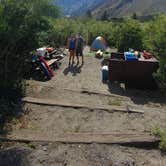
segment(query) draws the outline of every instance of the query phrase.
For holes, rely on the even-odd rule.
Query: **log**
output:
[[[101,110],[111,113],[115,112],[132,113],[139,113],[143,114],[144,112],[140,110],[130,109],[128,106],[128,108],[120,106],[94,106],[94,107],[86,105],[74,103],[70,103],[65,101],[58,101],[55,99],[56,100],[47,99],[43,99],[30,97],[26,97],[22,99],[22,102],[26,103],[42,105],[51,106],[55,106],[66,107],[80,109],[87,109],[93,111],[97,110]]]
[[[105,133],[101,134],[89,133],[75,133],[63,134],[59,135],[53,134],[33,133],[29,134],[28,132],[23,132],[21,136],[21,132],[20,132],[17,134],[12,135],[5,137],[0,136],[0,141],[4,141],[21,142],[26,142],[24,143],[33,142],[57,142],[61,143],[80,144],[89,144],[93,143],[102,144],[111,144],[128,145],[132,145],[136,146],[139,145],[139,146],[144,145],[151,144],[149,145],[155,144],[155,145],[159,143],[160,139],[154,136],[144,133],[125,133],[127,134],[119,133]]]

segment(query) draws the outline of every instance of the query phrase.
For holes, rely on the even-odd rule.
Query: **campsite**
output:
[[[146,20],[139,20],[139,17],[127,16],[120,18],[108,18],[106,11],[100,19],[89,12],[83,16],[73,17],[63,16],[58,6],[53,5],[52,1],[42,0],[39,1],[8,0],[4,1],[0,1],[0,38],[1,43],[0,66],[0,166],[96,166],[165,166],[166,160],[165,152],[166,150],[166,83],[165,66],[166,44],[165,35],[166,15],[162,13]],[[71,50],[70,44],[71,38],[74,43]],[[79,38],[82,38],[81,48],[79,46]],[[77,55],[78,47],[82,52]]]

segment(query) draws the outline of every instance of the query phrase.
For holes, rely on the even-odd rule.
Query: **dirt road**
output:
[[[89,56],[85,56],[85,65],[75,65],[68,67],[68,58],[65,57],[59,70],[55,71],[55,77],[51,80],[47,82],[28,81],[29,86],[26,96],[49,101],[55,102],[55,105],[46,105],[26,103],[23,109],[27,111],[21,118],[13,121],[12,130],[5,136],[11,139],[24,140],[31,140],[28,142],[20,142],[16,141],[7,147],[0,149],[0,165],[6,166],[13,165],[20,166],[25,165],[36,166],[40,165],[59,166],[131,166],[137,165],[158,166],[164,166],[166,162],[166,158],[155,146],[151,147],[143,144],[136,146],[136,144],[128,145],[116,144],[119,138],[115,139],[115,144],[109,143],[114,140],[104,140],[102,135],[116,133],[124,134],[131,133],[149,135],[151,129],[157,125],[166,128],[166,103],[165,99],[159,96],[158,92],[131,90],[126,90],[124,85],[116,83],[106,84],[102,84],[101,60]],[[127,136],[121,141],[132,141]],[[135,113],[128,110],[136,110]],[[75,136],[69,137],[72,133]],[[81,134],[80,141],[78,135]],[[118,111],[122,109],[127,111]],[[93,136],[87,136],[88,133]],[[136,112],[140,110],[142,113]]]

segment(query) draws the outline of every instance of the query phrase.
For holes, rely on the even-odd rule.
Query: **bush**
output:
[[[160,142],[159,147],[162,151],[166,151],[166,130],[165,129],[161,129],[161,128],[157,126],[153,129],[152,130],[152,134],[156,136],[160,137]]]
[[[97,21],[93,19],[88,19],[84,18],[80,19],[70,19],[60,18],[62,19],[57,19],[51,22],[54,27],[48,37],[48,42],[53,45],[56,46],[57,44],[62,45],[66,45],[68,37],[72,34],[76,35],[77,34],[80,32],[83,36],[85,38],[86,44],[87,44],[91,45],[94,39],[98,36],[102,36],[106,39],[108,46],[115,46],[116,41],[114,33],[115,33],[114,29],[114,25],[116,27],[112,22],[106,21]]]
[[[0,2],[0,42],[1,40],[0,48],[1,52],[0,57],[0,90],[4,89],[2,94],[8,96],[8,92],[19,89],[20,93],[22,90],[22,80],[26,72],[27,68],[29,68],[29,62],[31,59],[29,52],[38,46],[38,42],[39,34],[43,31],[47,31],[50,27],[47,17],[53,15],[51,16],[55,16],[56,12],[51,12],[47,13],[47,8],[51,5],[49,0],[38,0],[34,1],[16,0],[4,0]]]
[[[151,23],[145,25],[144,32],[144,47],[148,50],[149,50],[158,58],[160,63],[160,67],[156,75],[155,75],[158,80],[159,83],[161,88],[165,91],[166,89],[166,52],[166,18],[166,14],[164,15],[159,16],[154,20],[150,22]]]
[[[125,22],[120,24],[120,25],[117,30],[117,37],[116,35],[117,41],[117,47],[120,52],[128,51],[129,47],[130,48],[137,50],[142,50],[143,46],[142,35],[142,29],[139,22],[138,22],[134,20],[128,20]]]

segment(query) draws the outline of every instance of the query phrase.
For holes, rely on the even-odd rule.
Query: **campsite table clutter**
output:
[[[159,67],[159,63],[157,59],[152,56],[152,54],[144,50],[145,51],[138,53],[140,52],[130,51],[122,53],[111,53],[111,58],[109,58],[109,80],[112,81],[123,81],[123,82],[127,81],[131,81],[138,82],[142,81],[143,84],[147,84],[152,78],[152,74],[157,71]]]
[[[41,47],[43,48],[36,49],[36,52],[34,56],[33,54],[32,61],[32,70],[33,76],[37,78],[37,79],[48,80],[55,76],[53,70],[59,67],[61,62],[60,62],[64,57],[65,55],[62,50],[56,49],[52,47]]]

